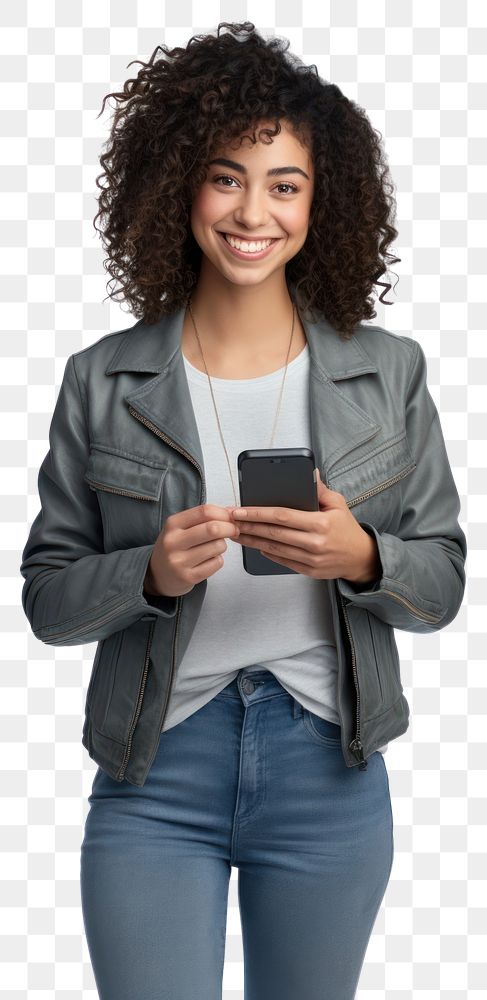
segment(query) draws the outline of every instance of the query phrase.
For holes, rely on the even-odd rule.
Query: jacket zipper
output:
[[[391,596],[401,603],[405,605],[407,609],[419,619],[428,622],[435,623],[440,621],[443,616],[442,614],[433,614],[426,612],[414,605],[405,598],[397,595],[396,593],[382,587],[381,593],[387,594]]]
[[[133,406],[129,405],[129,412],[137,419],[144,424],[158,436],[168,443],[191,461],[199,471],[201,478],[204,484],[204,479],[202,469],[196,461],[187,451],[183,449],[167,436],[153,423],[135,410]]]
[[[129,412],[137,419],[144,424],[158,436],[184,455],[199,471],[202,484],[200,495],[200,503],[203,503],[206,492],[205,480],[201,467],[192,456],[161,431],[155,424],[136,411],[133,407],[129,405]],[[149,636],[146,651],[146,663],[138,701],[138,709],[135,713],[123,761],[119,775],[119,780],[123,780],[126,770],[131,750],[133,733],[139,717],[148,666],[148,653],[152,639],[152,635],[155,624],[154,621]],[[162,713],[162,717],[159,727],[159,737],[163,727],[172,688],[173,682],[179,624],[182,610],[184,595],[180,595],[172,651],[171,669],[167,694]]]
[[[363,747],[360,738],[360,695],[356,665],[355,649],[351,630],[343,596],[338,589],[340,598],[351,650],[353,675],[356,691],[356,731],[354,739],[350,742],[349,747],[350,750],[359,762],[359,769],[364,770],[368,768],[368,762],[364,756]]]
[[[97,489],[101,489],[105,491],[128,496],[136,499],[153,501],[156,498],[144,495],[131,491],[109,486],[105,484],[99,483],[92,480],[87,480],[91,489],[96,492]]]
[[[413,464],[386,481],[347,502],[349,507],[351,507],[385,489],[406,476],[417,467],[415,462]]]
[[[146,647],[143,672],[137,700],[136,707],[130,727],[127,744],[124,756],[117,780],[122,781],[124,777],[128,761],[131,751],[133,735],[137,724],[141,709],[150,662],[150,657],[149,655],[156,621],[155,617],[151,622]]]
[[[95,618],[91,623],[84,623],[82,627],[90,629],[105,623],[116,617],[123,608],[131,604],[134,598],[130,598],[121,602],[116,606],[115,610],[99,618]],[[56,638],[61,636],[66,637],[79,633],[80,626],[67,630],[62,630],[56,633],[52,633],[45,637],[49,639]],[[93,641],[89,639],[85,641]],[[41,629],[40,632],[45,631]],[[40,633],[39,634],[39,638],[41,638]]]

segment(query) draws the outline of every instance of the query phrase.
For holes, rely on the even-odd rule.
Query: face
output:
[[[254,146],[249,138],[212,152],[206,178],[193,200],[191,212],[191,226],[194,237],[208,261],[231,282],[243,285],[258,284],[292,259],[302,247],[307,237],[314,182],[313,164],[310,150],[302,145],[285,122],[281,122],[281,133],[268,142],[257,141]],[[231,247],[224,234],[233,238]],[[259,248],[254,245],[260,241],[266,244]],[[222,163],[222,159],[233,162]]]

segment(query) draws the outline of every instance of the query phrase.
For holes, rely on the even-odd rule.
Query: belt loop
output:
[[[293,717],[294,719],[298,718],[302,715],[303,709],[303,707],[300,702],[298,702],[294,697],[293,699]]]

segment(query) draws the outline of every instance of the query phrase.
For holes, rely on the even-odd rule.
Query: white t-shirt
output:
[[[261,666],[271,671],[287,691],[308,710],[336,724],[341,724],[337,708],[337,652],[327,581],[313,579],[302,574],[255,576],[248,574],[243,567],[242,546],[227,537],[223,567],[207,579],[207,589],[202,609],[174,680],[163,731],[175,726],[203,706],[233,680],[241,669],[251,671]],[[263,376],[249,379],[211,379],[222,430],[236,487],[238,483],[237,457],[242,450],[268,448],[284,373],[283,368]],[[226,506],[235,502],[228,466],[219,431],[206,373],[199,371],[182,355],[203,454],[208,502]],[[309,349],[308,344],[288,366],[273,448],[311,447],[309,404]],[[387,752],[388,743],[379,750]]]

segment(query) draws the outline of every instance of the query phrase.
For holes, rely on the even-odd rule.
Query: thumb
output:
[[[342,496],[335,491],[330,489],[321,479],[319,467],[316,467],[317,481],[317,494],[320,505],[330,507],[341,506]]]

